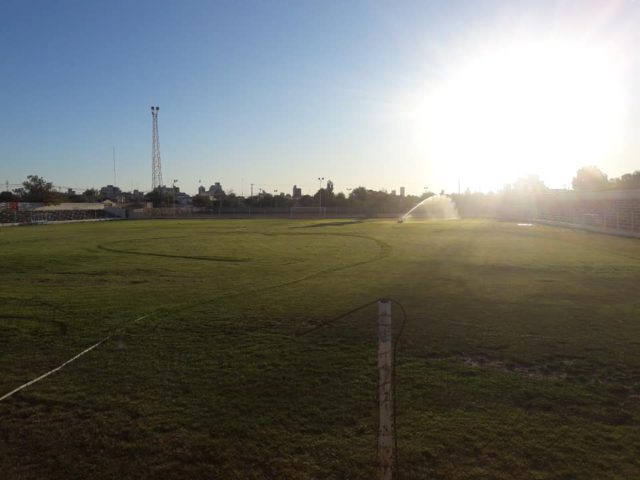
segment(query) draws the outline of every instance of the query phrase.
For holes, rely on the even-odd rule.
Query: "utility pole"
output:
[[[379,412],[378,447],[379,469],[379,480],[392,480],[393,476],[395,443],[394,438],[395,430],[393,414],[393,350],[391,334],[391,300],[379,300],[378,305],[378,390]]]
[[[175,218],[176,214],[176,189],[175,184],[179,181],[176,179],[174,179],[172,183],[173,201],[173,215]]]
[[[251,197],[253,197],[253,190],[254,184],[252,183],[250,184],[251,188]]]
[[[114,187],[117,186],[116,168],[115,153],[115,146],[113,146],[113,167],[114,183]]]
[[[324,179],[324,177],[318,177],[319,185],[319,192],[318,190],[319,197],[319,204],[320,210],[319,214],[322,215],[322,191],[322,182]]]

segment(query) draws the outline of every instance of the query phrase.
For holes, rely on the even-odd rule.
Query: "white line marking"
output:
[[[92,350],[122,331],[124,327],[114,332],[93,345],[84,350],[55,368],[36,378],[20,386],[1,397],[0,398],[0,402],[10,397],[14,394],[31,385],[41,380],[58,371],[78,358]],[[145,315],[134,320],[132,324],[137,322],[149,316]]]

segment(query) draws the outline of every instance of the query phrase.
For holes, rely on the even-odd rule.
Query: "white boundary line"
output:
[[[1,397],[0,398],[0,402],[10,397],[25,388],[39,381],[60,370],[64,367],[108,340],[124,329],[121,328],[108,336],[74,356],[57,367],[34,379],[18,387]],[[150,315],[144,315],[134,320],[132,323],[137,322],[149,316]]]

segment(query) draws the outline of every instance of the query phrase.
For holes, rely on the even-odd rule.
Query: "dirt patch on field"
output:
[[[509,361],[491,359],[484,355],[480,354],[463,353],[457,359],[472,368],[491,370],[501,372],[510,373],[514,373],[525,377],[542,380],[566,380],[567,374],[556,366],[544,365],[531,365]]]

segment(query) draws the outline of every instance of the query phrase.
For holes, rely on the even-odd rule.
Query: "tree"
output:
[[[628,173],[623,175],[619,178],[610,180],[616,189],[640,189],[640,171],[635,171],[632,173]]]
[[[348,202],[347,198],[343,192],[339,192],[335,197],[334,202],[335,206],[343,208],[347,206]]]
[[[366,201],[368,197],[368,192],[369,192],[365,187],[361,186],[360,187],[354,188],[349,195],[349,199],[353,201],[354,202],[366,202]]]
[[[5,191],[0,193],[0,202],[7,202],[18,201],[19,197],[13,193],[8,191]]]
[[[598,168],[595,166],[587,166],[579,169],[572,181],[573,189],[577,191],[597,191],[607,189],[609,185],[608,176]]]
[[[207,207],[211,206],[211,200],[209,196],[205,195],[197,195],[193,197],[192,201],[192,205],[195,207]]]
[[[82,193],[82,197],[88,202],[96,202],[98,198],[99,192],[94,188],[89,188]]]
[[[53,184],[36,175],[29,175],[23,185],[22,199],[27,202],[48,203],[52,203],[59,199],[59,194],[54,191]]]
[[[152,202],[154,207],[167,207],[173,205],[174,198],[172,194],[168,192],[166,188],[162,187],[158,187],[145,195],[145,200]]]
[[[313,199],[314,198],[307,194],[305,194],[298,200],[299,202],[299,206],[307,207],[315,205],[314,204]]]
[[[540,178],[536,175],[530,175],[528,176],[519,178],[513,185],[513,190],[519,193],[528,193],[539,192],[544,191],[549,189]]]

